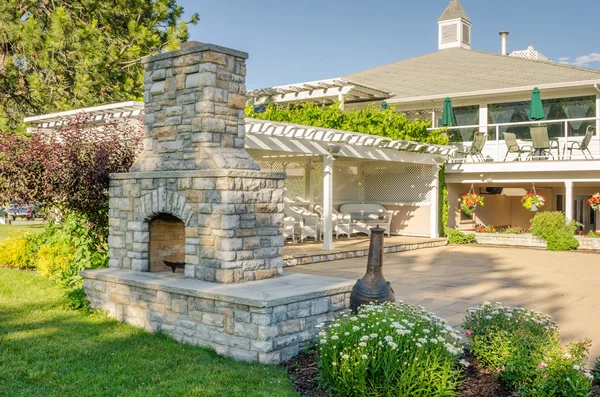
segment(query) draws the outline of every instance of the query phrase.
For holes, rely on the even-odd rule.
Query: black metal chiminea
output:
[[[377,227],[371,229],[369,252],[366,272],[362,279],[359,279],[353,288],[350,298],[350,308],[355,314],[360,305],[372,303],[380,303],[390,301],[394,302],[395,298],[393,290],[389,282],[384,279],[382,272],[383,255],[384,229]]]

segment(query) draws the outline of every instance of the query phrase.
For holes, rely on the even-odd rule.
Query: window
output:
[[[559,211],[564,212],[564,207],[565,209],[564,202],[564,195],[556,195],[556,211]]]

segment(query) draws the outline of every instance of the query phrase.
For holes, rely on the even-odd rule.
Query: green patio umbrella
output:
[[[454,114],[452,107],[452,102],[451,98],[447,97],[444,101],[444,105],[443,109],[441,125],[445,127],[456,126],[456,122]]]
[[[545,115],[543,107],[539,89],[537,87],[533,89],[529,115],[531,120],[535,120],[537,121],[545,119]]]

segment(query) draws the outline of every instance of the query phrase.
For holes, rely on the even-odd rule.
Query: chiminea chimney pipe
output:
[[[507,38],[509,34],[509,32],[507,31],[502,31],[498,33],[501,37],[501,54],[503,55],[507,55]]]

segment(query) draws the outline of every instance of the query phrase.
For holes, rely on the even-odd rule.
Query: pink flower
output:
[[[468,336],[472,335],[473,333],[473,331],[469,330],[465,330],[465,334]]]
[[[548,367],[547,363],[543,362],[540,362],[538,365],[539,368],[544,368]]]

